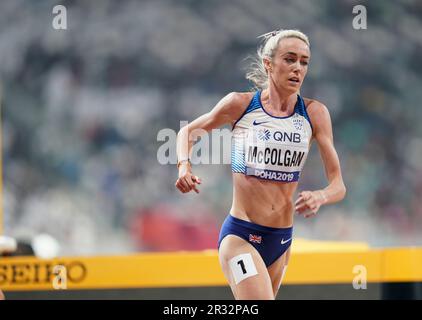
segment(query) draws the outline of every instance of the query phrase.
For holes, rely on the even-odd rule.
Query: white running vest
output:
[[[231,164],[233,172],[238,172],[247,175],[255,176],[262,179],[284,182],[294,182],[298,180],[308,154],[312,132],[312,127],[303,99],[298,95],[297,102],[295,106],[294,111],[290,116],[282,117],[271,116],[265,110],[261,102],[261,91],[257,91],[248,107],[240,118],[233,126],[232,137]]]

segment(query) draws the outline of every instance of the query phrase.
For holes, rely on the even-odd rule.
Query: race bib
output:
[[[249,130],[248,135],[245,141],[245,174],[259,177],[264,179],[287,182],[297,181],[307,157],[309,145],[309,138],[304,135],[303,131],[295,132],[276,130],[265,128],[254,128]]]

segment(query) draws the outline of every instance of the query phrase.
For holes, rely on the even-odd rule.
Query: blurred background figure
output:
[[[17,247],[18,247],[17,242],[15,239],[8,237],[0,235],[0,257],[8,255],[16,251]],[[0,300],[5,300],[5,297],[1,289],[0,290]]]
[[[8,253],[13,252],[17,250],[18,245],[16,240],[10,237],[2,236],[0,236],[0,255],[6,253]]]
[[[422,114],[419,104],[422,99],[422,32],[422,1],[285,0],[182,1],[41,1],[7,0],[0,3],[0,69],[3,97],[1,134],[3,146],[3,186],[5,233],[18,239],[32,240],[44,234],[38,243],[49,255],[106,254],[145,251],[195,250],[217,248],[218,229],[231,205],[230,166],[196,165],[196,173],[206,182],[199,187],[206,192],[181,196],[174,187],[176,172],[173,165],[161,165],[157,159],[157,149],[164,143],[156,140],[158,132],[166,127],[178,132],[181,120],[190,121],[208,110],[230,90],[244,91],[252,86],[244,78],[245,57],[254,53],[258,35],[279,28],[301,29],[312,39],[312,57],[301,95],[316,98],[330,108],[337,147],[348,192],[347,198],[334,208],[325,207],[313,221],[296,218],[295,231],[297,237],[326,240],[364,240],[373,246],[422,245],[422,128],[419,124]],[[319,188],[325,181],[317,152],[313,146],[298,190]],[[353,5],[365,5],[368,13],[368,29],[353,30]],[[67,7],[67,31],[52,28],[53,8],[57,3]]]

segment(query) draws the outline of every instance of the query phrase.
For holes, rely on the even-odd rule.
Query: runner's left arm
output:
[[[306,218],[315,215],[321,205],[336,203],[344,198],[346,193],[346,188],[343,181],[340,163],[338,155],[334,145],[333,133],[332,129],[331,118],[327,107],[320,102],[314,101],[308,105],[307,111],[313,126],[313,135],[318,145],[319,150],[324,166],[326,175],[328,182],[328,186],[323,189],[314,191],[301,191],[295,205],[296,213],[303,214]]]

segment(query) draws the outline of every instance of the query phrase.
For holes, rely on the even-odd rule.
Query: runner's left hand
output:
[[[303,214],[305,218],[307,218],[315,216],[321,206],[321,205],[325,204],[326,200],[322,190],[316,191],[304,191],[300,192],[299,196],[295,203],[295,210],[297,214]]]

